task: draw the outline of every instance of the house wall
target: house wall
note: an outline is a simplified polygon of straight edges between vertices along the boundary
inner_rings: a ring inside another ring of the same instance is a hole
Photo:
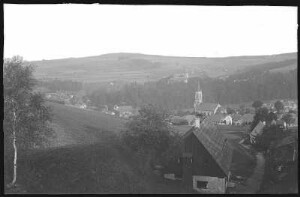
[[[221,178],[226,177],[226,174],[224,173],[216,162],[205,148],[199,141],[196,136],[192,133],[187,137],[185,139],[184,152],[188,153],[192,153],[192,174],[195,175],[210,176],[215,177],[219,177]]]
[[[224,194],[226,190],[226,180],[225,178],[221,178],[205,176],[193,176],[193,189],[201,193],[220,194]],[[197,183],[198,181],[202,181],[207,182],[207,187],[205,188],[199,188],[197,187]]]

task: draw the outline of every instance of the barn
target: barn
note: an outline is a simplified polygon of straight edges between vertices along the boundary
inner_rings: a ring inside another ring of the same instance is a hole
[[[184,151],[182,156],[183,178],[183,183],[185,186],[201,193],[209,193],[220,194],[225,193],[228,182],[230,178],[230,167],[232,159],[232,153],[233,151],[229,143],[225,137],[219,132],[217,127],[211,123],[207,122],[200,125],[200,120],[196,119],[197,122],[195,127],[192,128],[183,136],[184,140]]]

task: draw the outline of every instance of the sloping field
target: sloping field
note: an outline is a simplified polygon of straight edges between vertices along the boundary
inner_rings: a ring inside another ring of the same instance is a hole
[[[57,138],[52,141],[52,147],[46,149],[23,153],[19,153],[18,166],[18,177],[17,182],[23,188],[26,193],[41,194],[53,194],[92,193],[96,194],[111,193],[177,193],[181,191],[178,183],[170,183],[156,177],[148,178],[139,171],[138,164],[133,157],[133,154],[123,146],[116,134],[123,128],[124,122],[119,119],[96,112],[84,110],[53,103],[48,103],[53,109],[54,116],[53,123]],[[12,173],[12,158],[5,160],[5,182],[11,181]],[[15,192],[6,190],[7,194]]]
[[[271,67],[267,69],[272,69],[272,63],[283,62],[281,66],[285,67],[286,65],[285,61],[297,59],[297,53],[291,53],[266,56],[245,56],[216,58],[194,57],[178,57],[151,55],[124,53],[116,53],[97,56],[80,58],[73,58],[37,61],[31,62],[37,66],[34,74],[37,79],[58,79],[75,80],[89,82],[104,82],[118,80],[131,81],[135,81],[139,82],[147,80],[156,80],[177,73],[189,72],[191,76],[199,76],[204,73],[210,77],[228,76],[252,67],[257,67],[264,66],[265,63]]]
[[[121,119],[101,113],[102,112],[86,110],[54,103],[47,103],[52,107],[54,116],[53,119],[53,126],[57,136],[53,141],[52,144],[53,147],[66,145],[73,144],[90,144],[102,141],[104,140],[100,137],[103,133],[100,132],[112,132],[116,133],[123,129],[125,121]]]

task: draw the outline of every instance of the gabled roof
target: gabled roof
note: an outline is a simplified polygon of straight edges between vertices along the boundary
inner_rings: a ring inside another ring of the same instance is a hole
[[[225,174],[228,175],[232,159],[232,155],[233,151],[228,141],[220,132],[216,126],[215,127],[212,123],[206,122],[208,123],[202,123],[199,128],[194,127],[192,128],[183,136],[184,138],[188,136],[192,133],[196,136],[199,141],[205,148],[216,162]]]
[[[196,110],[199,111],[213,111],[217,108],[219,104],[215,103],[203,103],[196,105]]]
[[[254,117],[254,114],[244,114],[241,118],[243,122],[252,122]]]
[[[260,121],[255,127],[252,131],[251,134],[253,136],[261,135],[263,131],[263,129],[265,125],[264,126],[263,122]]]
[[[226,115],[220,114],[215,114],[210,116],[206,118],[205,118],[204,122],[218,122],[222,120],[226,117]]]

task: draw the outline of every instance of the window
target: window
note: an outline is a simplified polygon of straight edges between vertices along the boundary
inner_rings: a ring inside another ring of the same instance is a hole
[[[207,186],[208,182],[206,181],[197,181],[197,188],[202,189],[207,189]]]

